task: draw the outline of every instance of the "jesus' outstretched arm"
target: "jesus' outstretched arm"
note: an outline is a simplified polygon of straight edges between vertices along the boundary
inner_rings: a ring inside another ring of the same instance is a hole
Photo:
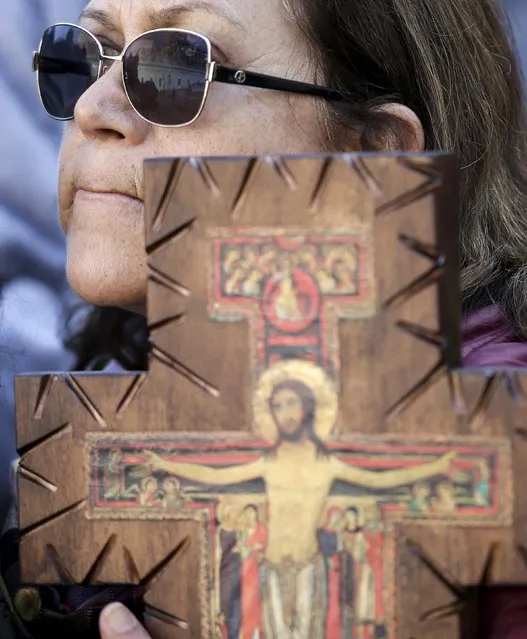
[[[357,468],[349,465],[333,457],[330,463],[334,480],[338,480],[353,484],[375,489],[379,489],[392,488],[439,475],[448,475],[450,470],[452,461],[457,453],[449,453],[434,461],[420,465],[402,469],[374,472]]]
[[[219,468],[183,462],[177,462],[164,459],[160,456],[150,451],[144,451],[149,458],[148,465],[152,471],[163,471],[177,477],[206,484],[217,485],[226,485],[239,483],[256,479],[262,478],[264,474],[264,461],[261,459],[245,464],[234,466]]]

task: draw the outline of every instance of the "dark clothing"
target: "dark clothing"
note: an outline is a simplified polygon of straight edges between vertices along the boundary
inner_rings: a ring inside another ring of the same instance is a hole
[[[221,555],[220,566],[220,593],[221,611],[225,617],[225,621],[228,631],[228,639],[238,639],[241,627],[241,557],[235,550],[237,543],[237,533],[232,531],[221,530],[219,535],[220,537]]]
[[[144,609],[138,589],[132,586],[60,586],[56,587],[42,586],[38,588],[41,603],[40,612],[35,611],[34,621],[24,623],[19,615],[19,611],[15,612],[12,606],[21,587],[20,581],[18,555],[19,537],[17,529],[11,529],[0,538],[0,574],[3,582],[0,588],[0,639],[100,639],[98,625],[99,615],[104,606],[113,601],[120,601],[132,610],[138,618],[142,619]],[[87,600],[91,601],[90,605],[78,610]]]

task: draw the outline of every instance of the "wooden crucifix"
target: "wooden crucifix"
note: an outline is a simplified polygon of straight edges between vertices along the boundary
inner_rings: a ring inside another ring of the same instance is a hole
[[[157,160],[145,163],[148,271],[148,315],[152,344],[149,373],[50,375],[17,379],[18,441],[22,457],[19,487],[22,575],[27,584],[64,583],[140,584],[145,594],[147,624],[155,639],[174,637],[208,638],[351,639],[469,638],[481,619],[480,573],[489,581],[489,552],[499,544],[494,578],[505,586],[522,580],[524,565],[514,553],[526,534],[527,497],[513,489],[527,454],[523,437],[526,380],[519,374],[460,370],[460,294],[457,245],[457,173],[453,157],[436,154],[419,156],[331,155],[326,156]]]

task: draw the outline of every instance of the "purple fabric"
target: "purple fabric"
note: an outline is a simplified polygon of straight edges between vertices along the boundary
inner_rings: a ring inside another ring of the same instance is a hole
[[[465,367],[527,367],[527,342],[518,337],[510,327],[500,310],[495,306],[488,306],[466,317],[462,324],[462,360]]]
[[[116,361],[112,360],[104,369],[103,373],[110,373],[115,374],[124,373],[125,369]]]

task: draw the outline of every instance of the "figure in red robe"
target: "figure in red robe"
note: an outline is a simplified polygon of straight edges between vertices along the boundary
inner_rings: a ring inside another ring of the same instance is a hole
[[[384,540],[383,533],[378,530],[370,530],[365,532],[368,548],[368,562],[374,574],[374,597],[375,601],[374,612],[376,624],[375,625],[375,630],[371,632],[372,639],[377,639],[385,636],[386,630],[384,626],[384,619],[385,613],[383,603],[383,562]]]
[[[267,528],[260,519],[258,508],[254,505],[247,505],[243,513],[245,528],[243,542],[239,543],[239,550],[243,560],[242,567],[241,595],[242,605],[242,639],[254,639],[255,635],[261,639],[263,635],[263,626],[262,605],[260,583],[260,566],[267,543]]]
[[[320,549],[326,560],[327,572],[327,602],[326,625],[326,637],[333,639],[341,639],[342,635],[340,590],[341,570],[341,532],[343,520],[343,511],[337,507],[333,507],[328,510],[324,526],[318,530],[317,536]]]

